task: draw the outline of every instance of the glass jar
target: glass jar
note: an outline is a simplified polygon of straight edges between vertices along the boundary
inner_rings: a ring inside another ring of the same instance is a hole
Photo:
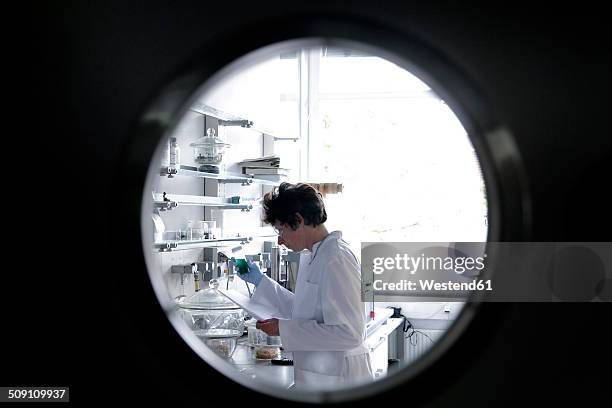
[[[224,296],[217,290],[219,283],[216,279],[212,279],[207,289],[199,291],[184,301],[179,303],[185,322],[202,341],[212,350],[225,357],[230,357],[235,348],[237,339],[242,336],[244,329],[244,310]]]
[[[219,138],[215,136],[215,130],[208,128],[206,136],[196,140],[195,142],[190,143],[190,145],[194,150],[194,162],[205,165],[219,165],[223,159],[223,154],[230,145],[224,142]]]

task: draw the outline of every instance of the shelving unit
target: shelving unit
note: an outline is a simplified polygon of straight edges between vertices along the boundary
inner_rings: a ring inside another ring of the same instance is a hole
[[[154,243],[154,248],[158,249],[161,252],[166,252],[179,249],[179,246],[181,249],[204,248],[211,248],[223,246],[225,243],[236,242],[243,244],[247,243],[253,240],[253,237],[235,237],[233,238],[205,239],[199,240],[167,240]]]
[[[184,176],[214,179],[221,183],[235,183],[245,185],[258,184],[274,186],[279,186],[281,182],[255,178],[255,177],[243,174],[226,173],[220,174],[210,173],[181,168],[182,169],[177,169],[170,167],[162,167],[160,170],[160,175],[171,178],[175,176]]]
[[[263,231],[258,233],[250,234],[248,236],[234,237],[230,237],[214,239],[188,240],[166,240],[154,243],[154,248],[162,252],[170,251],[179,249],[205,248],[209,247],[211,248],[225,246],[226,243],[236,242],[241,244],[245,244],[252,241],[256,238],[275,238],[278,236],[273,232],[267,232]]]
[[[200,206],[204,208],[204,217],[210,219],[212,210],[222,210],[248,212],[261,204],[252,198],[258,196],[252,193],[253,189],[247,189],[254,196],[245,201],[242,193],[234,190],[241,197],[238,203],[233,203],[220,193],[217,187],[221,184],[233,184],[246,187],[251,186],[279,186],[281,181],[259,178],[254,175],[225,172],[213,173],[198,171],[198,167],[191,165],[183,165],[175,167],[167,166],[160,168],[160,176],[170,178],[179,177],[196,178],[204,181],[204,195],[192,195],[176,194],[172,191],[194,191],[184,189],[185,182],[192,183],[188,180],[177,180],[177,190],[165,183],[164,193],[153,192],[153,211],[159,213],[169,211],[181,207],[189,207]],[[217,251],[224,247],[248,244],[255,239],[276,240],[277,236],[271,228],[261,227],[241,229],[242,228],[225,231],[225,236],[214,239],[167,239],[153,243],[153,250],[160,253],[196,249],[204,249],[204,259],[210,262],[215,262],[217,258]],[[274,136],[268,132],[253,128],[253,122],[247,119],[220,111],[204,104],[196,103],[190,110],[196,113],[214,118],[218,121],[218,126],[237,126],[271,137],[276,141],[288,139]],[[173,237],[171,234],[164,237],[168,238]]]
[[[196,103],[190,110],[193,112],[213,117],[219,120],[219,126],[238,126],[249,129],[255,132],[265,135],[273,137],[274,141],[296,141],[300,138],[280,137],[269,131],[255,127],[253,121],[220,111],[205,104],[201,103]]]
[[[250,204],[234,204],[228,203],[224,204],[218,203],[202,203],[188,202],[166,201],[154,201],[154,207],[163,211],[182,206],[197,206],[214,207],[217,209],[234,209],[244,211],[250,211],[254,206]]]
[[[189,195],[170,194],[165,200],[163,195],[157,194],[153,194],[154,202],[153,200],[154,208],[164,211],[183,206],[193,206],[214,207],[217,209],[229,209],[245,211],[250,211],[254,206],[258,206],[258,204],[248,203],[237,204],[225,202],[222,198],[216,197]]]
[[[239,209],[243,211],[250,211],[253,207],[252,205],[240,204],[233,204],[229,203],[225,204],[213,204],[191,203],[185,203],[170,201],[155,201],[154,206],[162,211],[182,206],[206,206],[215,207],[218,209]]]
[[[253,126],[253,122],[235,115],[230,114],[216,109],[202,103],[196,103],[189,109],[193,112],[213,117],[219,120],[219,126],[238,126],[246,128],[249,128]]]

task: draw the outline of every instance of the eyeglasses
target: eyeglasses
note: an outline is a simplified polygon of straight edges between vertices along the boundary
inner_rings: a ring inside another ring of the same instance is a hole
[[[282,237],[283,231],[284,231],[284,227],[280,227],[272,226],[273,229],[275,233],[281,237]]]

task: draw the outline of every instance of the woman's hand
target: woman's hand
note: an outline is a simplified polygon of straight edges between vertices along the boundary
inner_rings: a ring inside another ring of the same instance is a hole
[[[257,265],[251,261],[246,260],[248,267],[248,272],[244,274],[236,273],[240,278],[245,281],[251,283],[257,287],[261,281],[263,277],[263,273],[262,273]],[[232,270],[235,265],[235,259],[231,257],[230,262]]]
[[[280,336],[279,329],[278,319],[274,318],[273,319],[269,319],[261,321],[257,321],[256,324],[256,328],[261,330],[265,332],[267,335],[272,336]]]

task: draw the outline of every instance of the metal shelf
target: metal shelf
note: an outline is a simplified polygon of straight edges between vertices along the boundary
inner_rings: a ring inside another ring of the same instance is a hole
[[[233,204],[229,203],[225,204],[207,203],[175,202],[177,201],[154,201],[154,207],[162,211],[169,210],[181,206],[199,206],[214,207],[217,209],[239,209],[243,211],[249,211],[254,207],[249,204]]]
[[[246,228],[242,228],[230,229],[225,231],[226,235],[231,236],[248,236],[253,238],[254,240],[259,238],[260,239],[276,240],[278,236],[274,231],[272,227],[268,226],[258,226],[256,227]]]
[[[270,233],[268,234],[261,234],[255,235],[252,237],[261,238],[277,238],[278,236],[278,235],[274,233]]]
[[[164,252],[181,249],[201,248],[210,247],[216,247],[223,246],[223,243],[230,242],[238,242],[245,244],[252,241],[253,237],[234,237],[232,238],[209,239],[195,240],[167,240],[154,243],[153,246],[161,252]]]
[[[255,127],[248,128],[252,131],[259,133],[272,137],[273,137],[274,141],[292,141],[296,142],[297,141],[301,139],[298,137],[284,137],[276,136],[275,134],[268,131],[264,129],[255,128]]]
[[[246,128],[250,128],[253,124],[253,122],[243,118],[230,114],[224,112],[211,107],[205,104],[201,103],[195,103],[190,109],[191,111],[196,113],[213,117],[219,119],[219,125],[224,126],[238,126]]]
[[[267,135],[273,137],[275,141],[287,141],[289,140],[296,142],[300,138],[280,137],[264,129],[261,129],[254,127],[254,122],[216,109],[202,103],[195,103],[190,109],[192,112],[217,118],[220,126],[238,126],[249,129],[255,132]]]
[[[245,211],[250,211],[253,207],[253,203],[236,204],[224,202],[222,198],[204,196],[186,195],[170,194],[165,200],[162,194],[154,194],[153,207],[161,211],[166,211],[181,206],[195,206],[214,207],[217,209],[229,209]]]
[[[239,174],[227,173],[219,174],[203,172],[195,170],[177,169],[170,167],[162,167],[160,171],[160,176],[166,176],[170,178],[176,175],[183,176],[197,177],[215,179],[222,183],[235,183],[245,185],[258,184],[274,186],[279,186],[281,182],[256,178],[254,177],[243,174],[237,175]]]

